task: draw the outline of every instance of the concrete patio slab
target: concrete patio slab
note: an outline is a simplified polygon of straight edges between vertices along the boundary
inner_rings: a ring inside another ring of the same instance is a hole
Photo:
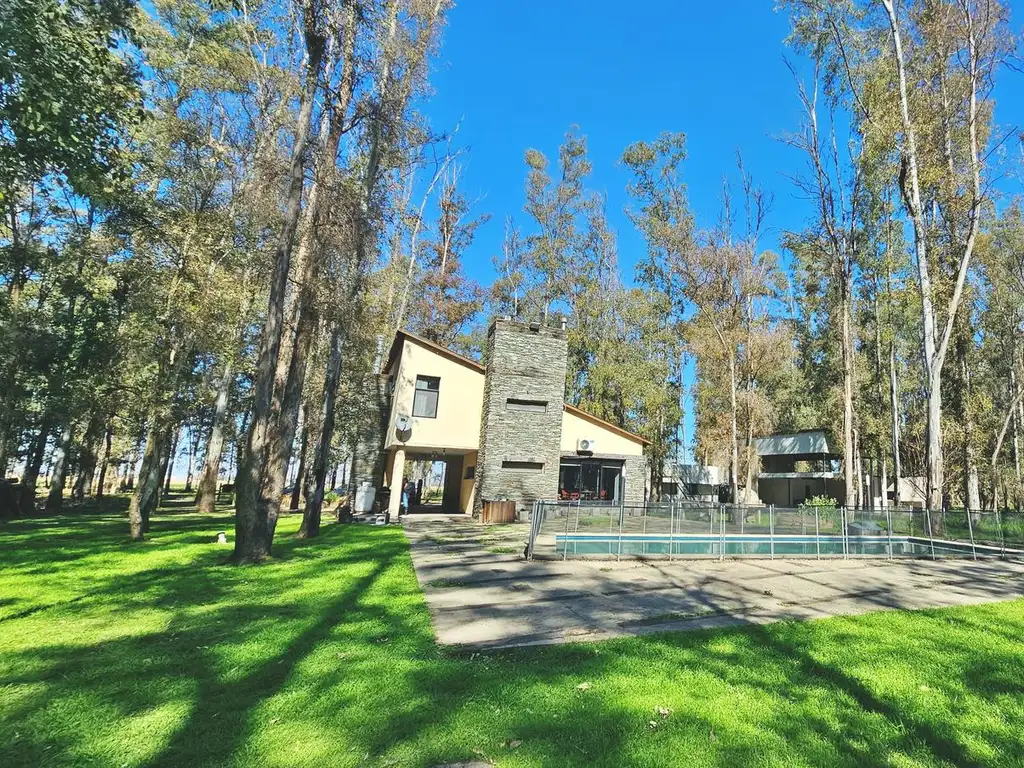
[[[994,602],[1024,596],[1024,563],[1011,561],[838,559],[832,560],[710,560],[525,561],[521,555],[528,533],[528,525],[484,526],[462,517],[415,517],[404,522],[418,579],[426,596],[439,643],[485,648],[604,639],[626,635],[857,614],[880,610],[914,609]]]

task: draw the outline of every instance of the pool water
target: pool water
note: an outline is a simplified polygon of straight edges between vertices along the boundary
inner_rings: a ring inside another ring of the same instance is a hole
[[[850,536],[844,541],[841,536],[822,536],[819,541],[813,536],[775,536],[773,549],[771,540],[766,537],[736,535],[724,537],[724,554],[722,550],[723,538],[706,536],[638,536],[564,535],[556,535],[556,550],[559,554],[576,555],[621,555],[744,556],[774,556],[859,555],[889,556],[890,541],[887,537],[869,536]],[[947,556],[972,556],[971,545],[945,541],[932,544],[929,540],[906,537],[893,537],[891,541],[891,556],[925,557],[933,554]]]

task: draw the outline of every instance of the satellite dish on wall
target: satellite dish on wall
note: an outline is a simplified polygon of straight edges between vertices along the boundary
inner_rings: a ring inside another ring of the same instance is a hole
[[[407,434],[411,431],[412,425],[412,420],[408,415],[400,414],[395,419],[395,426],[396,432],[400,435]]]

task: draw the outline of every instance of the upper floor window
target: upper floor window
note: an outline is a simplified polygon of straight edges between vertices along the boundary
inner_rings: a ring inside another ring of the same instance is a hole
[[[428,376],[417,376],[416,381],[412,415],[415,417],[436,418],[438,401],[440,378]]]

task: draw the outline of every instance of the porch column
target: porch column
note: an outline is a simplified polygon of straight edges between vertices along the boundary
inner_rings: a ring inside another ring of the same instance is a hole
[[[389,487],[391,492],[389,503],[389,510],[392,520],[398,518],[402,495],[402,488],[404,484],[404,474],[405,452],[404,448],[398,447],[394,451],[392,468]]]

